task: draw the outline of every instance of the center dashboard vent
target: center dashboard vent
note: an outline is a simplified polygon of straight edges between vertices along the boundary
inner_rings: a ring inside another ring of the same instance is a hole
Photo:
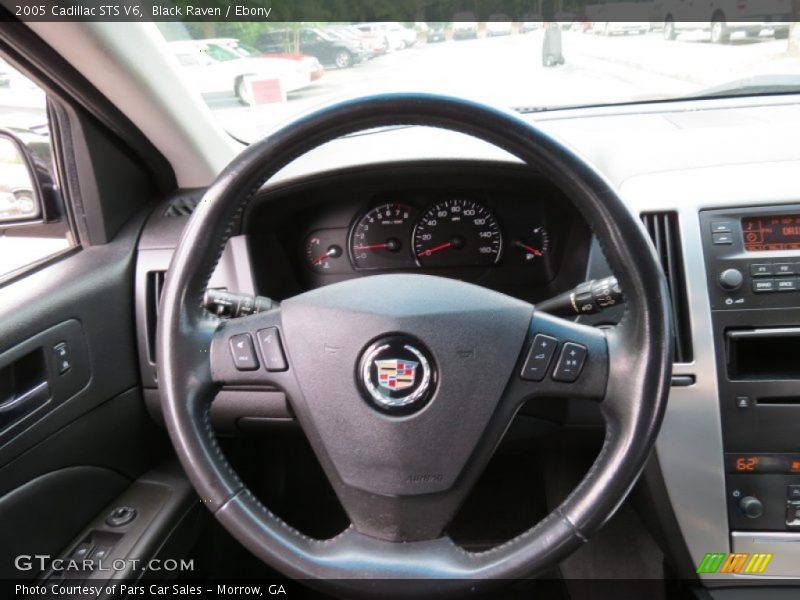
[[[679,364],[693,361],[693,353],[686,283],[677,213],[673,211],[666,212],[641,213],[641,219],[654,245],[668,284],[670,295],[673,318],[674,361]]]

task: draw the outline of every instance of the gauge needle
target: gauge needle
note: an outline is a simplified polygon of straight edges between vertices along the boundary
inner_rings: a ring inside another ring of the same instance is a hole
[[[429,256],[434,253],[444,249],[446,249],[452,246],[452,242],[447,242],[436,247],[418,252],[418,256]]]
[[[320,263],[326,259],[326,258],[331,257],[336,255],[336,251],[333,247],[326,252],[326,253],[319,256],[312,260],[311,263],[312,265],[316,265]]]
[[[387,248],[388,244],[386,243],[380,243],[378,244],[373,244],[367,245],[355,246],[351,249],[356,250],[379,249],[383,248]]]
[[[541,251],[519,241],[514,241],[515,245],[524,249],[536,256],[542,256],[543,254]]]

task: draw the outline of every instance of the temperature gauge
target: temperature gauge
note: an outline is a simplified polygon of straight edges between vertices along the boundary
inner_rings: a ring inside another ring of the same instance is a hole
[[[539,261],[547,254],[550,244],[549,234],[545,228],[541,226],[537,226],[529,230],[528,234],[521,239],[515,239],[511,244],[518,249],[518,255],[522,255],[522,260],[526,263],[535,263]]]
[[[323,272],[335,270],[337,261],[343,254],[343,250],[341,246],[325,239],[324,232],[316,232],[307,239],[305,246],[305,257],[306,265],[313,270]]]

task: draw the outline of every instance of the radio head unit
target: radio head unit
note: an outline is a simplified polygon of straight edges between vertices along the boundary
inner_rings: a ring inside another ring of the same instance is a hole
[[[767,208],[737,208],[701,211],[700,219],[712,310],[741,310],[759,308],[787,308],[800,307],[800,205],[780,205]]]

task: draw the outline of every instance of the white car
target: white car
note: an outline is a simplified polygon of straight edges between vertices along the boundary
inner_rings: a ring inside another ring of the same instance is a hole
[[[614,35],[625,35],[630,34],[641,35],[647,33],[650,29],[650,22],[626,22],[594,22],[592,28],[593,33],[609,36]]]
[[[250,105],[255,103],[251,86],[252,82],[271,80],[280,80],[280,90],[282,95],[304,88],[311,83],[311,71],[299,62],[285,59],[243,58],[234,52],[213,40],[193,40],[189,41],[170,42],[170,46],[191,86],[201,94],[232,92],[243,104]]]
[[[486,33],[487,37],[504,36],[512,34],[512,26],[510,18],[508,15],[502,14],[492,14],[486,24]]]
[[[416,44],[417,40],[417,33],[415,29],[407,27],[395,22],[385,23],[386,32],[392,35],[403,41],[404,47],[408,48]]]
[[[790,0],[761,0],[757,2],[750,2],[735,0],[719,0],[703,3],[689,3],[678,0],[664,0],[656,3],[656,8],[664,25],[664,38],[670,41],[675,39],[680,32],[689,31],[705,31],[709,32],[712,43],[727,43],[733,33],[743,32],[747,37],[757,37],[763,30],[770,30],[776,38],[784,38],[788,36],[790,23],[793,14]]]
[[[242,58],[250,58],[268,61],[289,61],[297,63],[295,66],[299,84],[306,80],[306,74],[310,81],[315,81],[324,74],[324,68],[316,57],[299,54],[270,55],[263,52],[252,46],[243,43],[239,40],[234,38],[213,38],[215,39],[202,40],[207,43],[222,46]]]
[[[404,36],[398,32],[397,28],[387,27],[387,23],[363,23],[356,26],[358,30],[365,34],[375,36],[385,40],[386,44],[387,52],[391,52],[402,49],[406,47]]]
[[[459,40],[462,39],[474,39],[478,37],[478,24],[473,13],[469,12],[464,12],[462,13],[457,13],[453,19],[453,39]]]

